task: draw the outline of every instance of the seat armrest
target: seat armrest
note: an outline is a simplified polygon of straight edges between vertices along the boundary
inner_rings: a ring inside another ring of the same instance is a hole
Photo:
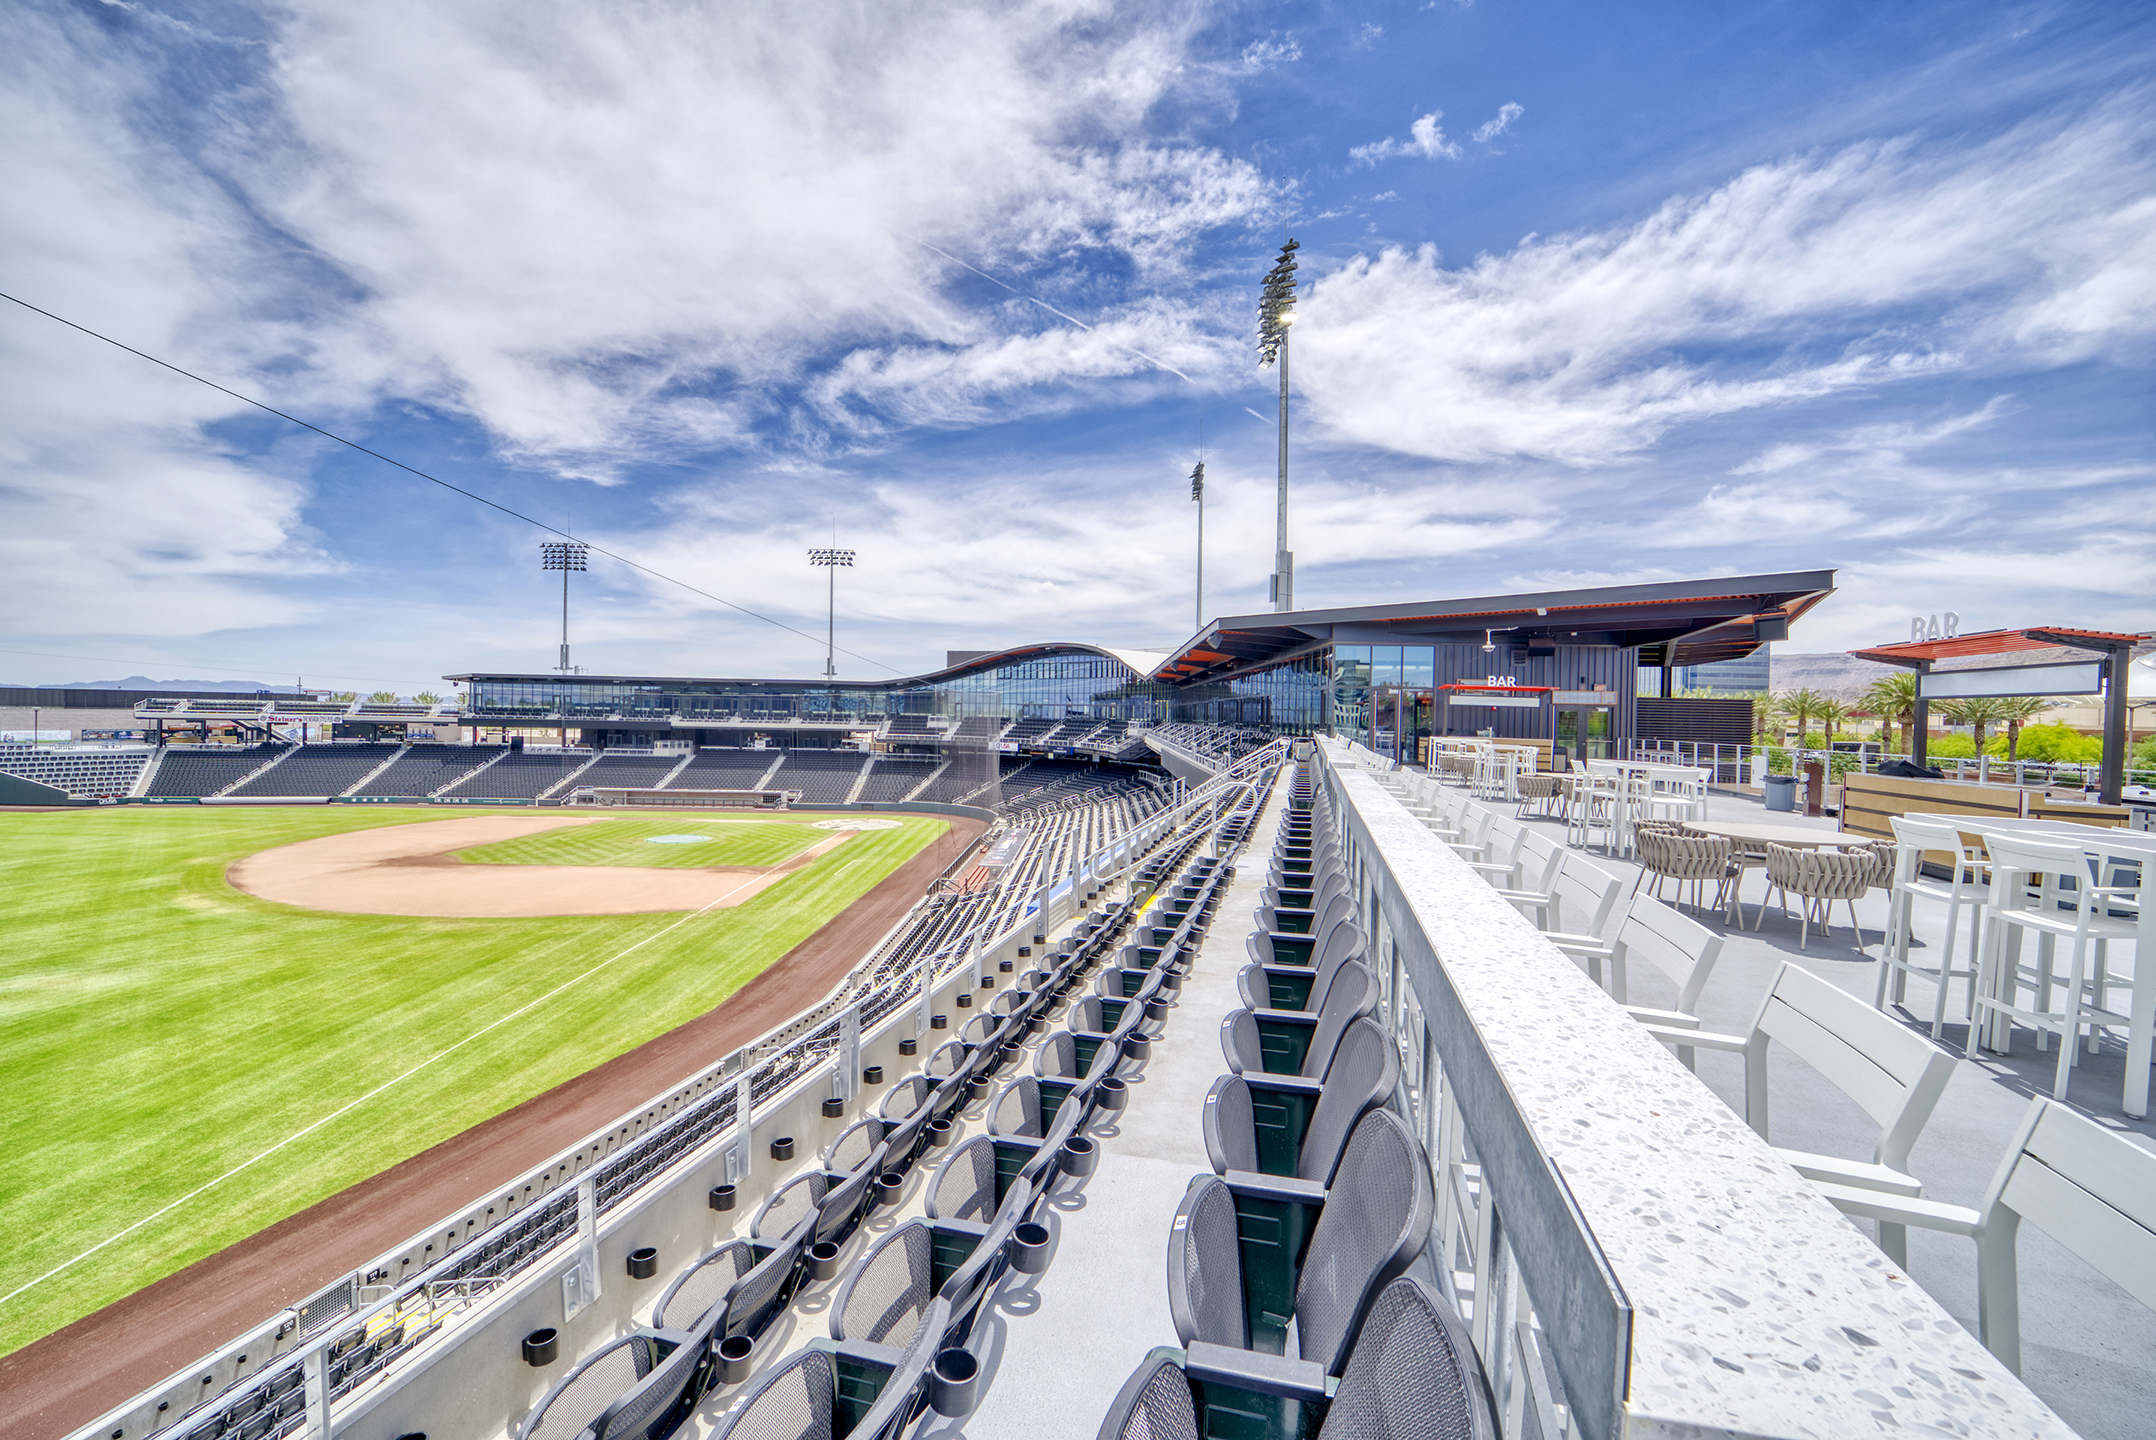
[[[1632,1018],[1643,1023],[1669,1028],[1696,1029],[1700,1023],[1697,1017],[1681,1012],[1655,1009],[1647,1007],[1626,1005],[1622,1006]]]
[[[1309,1012],[1281,1010],[1263,1008],[1251,1010],[1252,1017],[1260,1023],[1292,1023],[1315,1028],[1320,1016]]]
[[[1267,1090],[1279,1093],[1296,1094],[1315,1097],[1322,1094],[1324,1084],[1322,1080],[1264,1072],[1244,1072],[1242,1078],[1252,1091]]]
[[[1186,1350],[1185,1374],[1202,1383],[1215,1383],[1250,1392],[1306,1401],[1324,1400],[1328,1393],[1328,1377],[1323,1366],[1315,1362],[1196,1341]]]
[[[903,1348],[859,1340],[832,1340],[826,1337],[815,1337],[809,1342],[812,1347],[857,1363],[872,1365],[886,1371],[895,1371],[904,1359],[906,1352]]]
[[[1777,1147],[1776,1153],[1807,1179],[1815,1182],[1841,1185],[1909,1198],[1921,1198],[1922,1182],[1913,1176],[1884,1165],[1850,1160]]]
[[[1322,1184],[1289,1176],[1276,1176],[1244,1171],[1229,1171],[1222,1178],[1237,1196],[1313,1206],[1324,1205],[1328,1189]]]
[[[1614,943],[1589,935],[1560,932],[1544,932],[1542,937],[1568,953],[1593,955],[1606,957],[1615,953]]]
[[[1730,1035],[1642,1022],[1645,1029],[1656,1038],[1674,1046],[1684,1046],[1737,1053],[1743,1053],[1750,1045],[1750,1037]]]
[[[1975,1237],[1982,1229],[1982,1216],[1974,1210],[1941,1202],[1889,1195],[1882,1192],[1850,1185],[1814,1182],[1819,1192],[1845,1214],[1949,1233]]]

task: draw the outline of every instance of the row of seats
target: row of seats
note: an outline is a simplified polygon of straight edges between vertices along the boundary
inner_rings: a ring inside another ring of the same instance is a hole
[[[1390,1037],[1373,1017],[1377,991],[1346,897],[1339,845],[1305,768],[1291,796],[1238,983],[1244,1005],[1224,1018],[1220,1035],[1228,1067],[1203,1102],[1202,1128],[1213,1173],[1194,1177],[1172,1224],[1167,1265],[1168,1300],[1179,1346],[1155,1349],[1122,1386],[1100,1428],[1100,1440],[1239,1439],[1428,1440],[1497,1436],[1495,1413],[1479,1360],[1449,1300],[1411,1271],[1428,1241],[1434,1207],[1431,1169],[1416,1134],[1398,1110],[1399,1059]]]
[[[931,1410],[960,1416],[972,1408],[975,1371],[964,1347],[979,1309],[1007,1267],[1037,1274],[1046,1264],[1047,1232],[1035,1218],[1057,1186],[1092,1170],[1094,1141],[1085,1133],[1096,1110],[1122,1108],[1125,1075],[1144,1064],[1190,953],[1210,919],[1212,894],[1227,873],[1211,858],[1194,858],[1192,837],[1139,873],[1140,885],[1158,882],[1167,859],[1189,862],[1181,892],[1198,890],[1160,944],[1121,944],[1139,907],[1133,899],[1079,924],[1069,947],[1022,974],[926,1059],[921,1073],[893,1083],[874,1114],[841,1131],[810,1171],[775,1191],[757,1212],[747,1233],[700,1256],[665,1291],[648,1325],[585,1358],[525,1417],[518,1440],[653,1440],[670,1433],[713,1389],[747,1382],[717,1419],[716,1436],[893,1437]],[[913,1167],[932,1164],[924,1215],[880,1236],[829,1295],[829,1334],[752,1377],[758,1349],[802,1287],[838,1279],[846,1244],[876,1207],[898,1202]],[[986,1133],[958,1142],[967,1109],[983,1102]]]

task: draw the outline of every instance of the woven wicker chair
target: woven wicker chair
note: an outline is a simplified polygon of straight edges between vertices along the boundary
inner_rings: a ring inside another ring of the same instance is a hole
[[[1530,805],[1537,806],[1539,815],[1552,819],[1551,812],[1554,806],[1561,811],[1561,801],[1569,789],[1566,777],[1551,772],[1519,775],[1515,781],[1519,802],[1517,814],[1524,817]]]
[[[1844,852],[1767,845],[1767,872],[1770,889],[1781,892],[1785,914],[1789,894],[1802,897],[1802,927],[1800,931],[1800,950],[1807,947],[1810,919],[1818,917],[1826,934],[1831,935],[1830,915],[1833,902],[1846,902],[1859,951],[1864,951],[1863,937],[1854,910],[1854,900],[1873,887],[1879,871],[1879,858],[1871,846]],[[1758,929],[1766,909],[1764,903],[1754,929]]]

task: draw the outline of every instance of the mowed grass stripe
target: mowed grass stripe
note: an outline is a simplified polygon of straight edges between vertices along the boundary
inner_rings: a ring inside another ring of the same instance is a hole
[[[775,822],[731,823],[674,818],[654,820],[609,820],[597,824],[574,826],[457,851],[457,858],[464,863],[623,866],[658,868],[759,867],[777,865],[818,843],[836,838],[836,832],[817,830],[809,826]],[[658,843],[658,838],[691,834],[709,837],[691,844]]]
[[[0,1257],[0,1294],[43,1273],[615,953],[676,923],[678,914],[476,921],[339,915],[280,907],[231,890],[224,869],[254,851],[320,835],[442,819],[440,812],[324,807],[260,810],[131,807],[118,811],[0,815],[0,884],[10,940],[0,959],[0,1067],[9,1077],[9,1103],[0,1109],[0,1222],[17,1238]],[[947,828],[940,820],[908,820],[902,829],[864,833],[739,908],[706,914],[0,1308],[2,1354],[709,1010]]]

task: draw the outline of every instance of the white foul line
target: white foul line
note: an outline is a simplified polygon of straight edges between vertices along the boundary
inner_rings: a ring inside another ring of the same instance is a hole
[[[466,1037],[266,1149],[52,1269],[0,1297],[1,1305],[69,1268],[337,1118],[512,1019],[541,1004],[638,949],[721,905],[760,876],[745,881],[697,910],[686,915]]]

